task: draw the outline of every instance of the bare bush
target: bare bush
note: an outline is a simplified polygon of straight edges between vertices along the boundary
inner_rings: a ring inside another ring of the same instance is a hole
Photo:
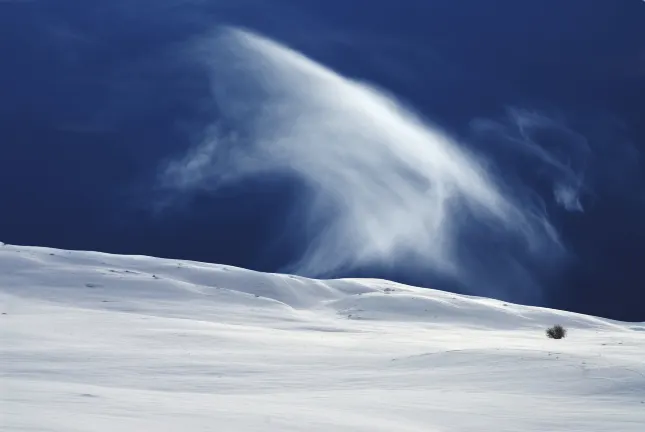
[[[559,325],[554,325],[554,326],[547,329],[546,332],[547,337],[551,338],[552,339],[562,339],[566,337],[567,331],[563,326]]]

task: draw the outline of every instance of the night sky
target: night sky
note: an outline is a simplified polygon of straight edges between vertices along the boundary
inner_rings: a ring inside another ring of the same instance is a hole
[[[114,0],[102,2],[59,0],[0,0],[0,240],[6,243],[157,256],[228,264],[264,271],[278,271],[291,263],[308,247],[305,238],[289,228],[292,205],[303,196],[302,185],[288,176],[255,177],[212,191],[198,189],[173,200],[158,182],[161,166],[189,150],[218,115],[211,96],[209,72],[189,54],[191,43],[221,26],[242,26],[285,44],[341,74],[370,83],[389,92],[477,151],[490,157],[530,185],[536,195],[543,196],[545,209],[572,256],[553,273],[543,279],[547,306],[622,320],[645,321],[645,54],[645,3],[638,0],[425,0],[237,0]],[[585,211],[566,211],[552,203],[539,166],[497,150],[500,137],[486,136],[475,126],[485,121],[507,124],[511,108],[537,111],[565,122],[576,133],[545,132],[539,141],[568,163],[582,165],[585,186],[580,198]],[[412,265],[375,265],[347,269],[332,276],[383,277],[422,286],[479,294],[474,287],[465,287]],[[569,142],[582,136],[591,150],[582,161]]]

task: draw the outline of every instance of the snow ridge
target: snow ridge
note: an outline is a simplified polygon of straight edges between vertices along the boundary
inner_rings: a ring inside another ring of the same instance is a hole
[[[0,374],[0,424],[2,430],[103,431],[377,431],[641,431],[645,420],[645,324],[624,323],[544,308],[536,308],[369,279],[315,280],[288,275],[266,274],[228,266],[156,258],[5,245],[0,245]],[[561,341],[548,340],[543,329],[557,322],[570,329],[570,337]]]

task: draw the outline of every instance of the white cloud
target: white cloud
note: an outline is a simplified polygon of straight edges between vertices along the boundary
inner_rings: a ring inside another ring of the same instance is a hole
[[[491,175],[485,165],[444,132],[421,118],[390,95],[371,86],[345,77],[280,44],[246,31],[228,30],[200,46],[200,52],[212,67],[213,94],[222,116],[204,141],[184,157],[171,163],[164,172],[163,183],[182,190],[197,188],[215,189],[223,184],[261,173],[291,173],[306,185],[311,193],[303,204],[304,212],[297,212],[309,229],[308,249],[293,269],[305,275],[324,276],[349,268],[406,259],[419,266],[450,277],[484,292],[509,295],[509,291],[535,290],[529,273],[513,250],[540,258],[547,250],[560,249],[555,231],[539,213],[519,205]]]

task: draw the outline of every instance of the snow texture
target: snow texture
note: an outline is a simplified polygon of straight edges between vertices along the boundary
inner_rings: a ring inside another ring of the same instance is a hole
[[[313,280],[287,275],[265,274],[227,266],[132,256],[0,245],[0,430],[5,431],[95,432],[194,431],[269,432],[273,431],[342,432],[522,431],[641,432],[645,429],[645,324],[629,324],[560,311],[509,304],[490,299],[462,296],[380,280]],[[546,339],[544,329],[558,322],[570,330],[566,340]]]

